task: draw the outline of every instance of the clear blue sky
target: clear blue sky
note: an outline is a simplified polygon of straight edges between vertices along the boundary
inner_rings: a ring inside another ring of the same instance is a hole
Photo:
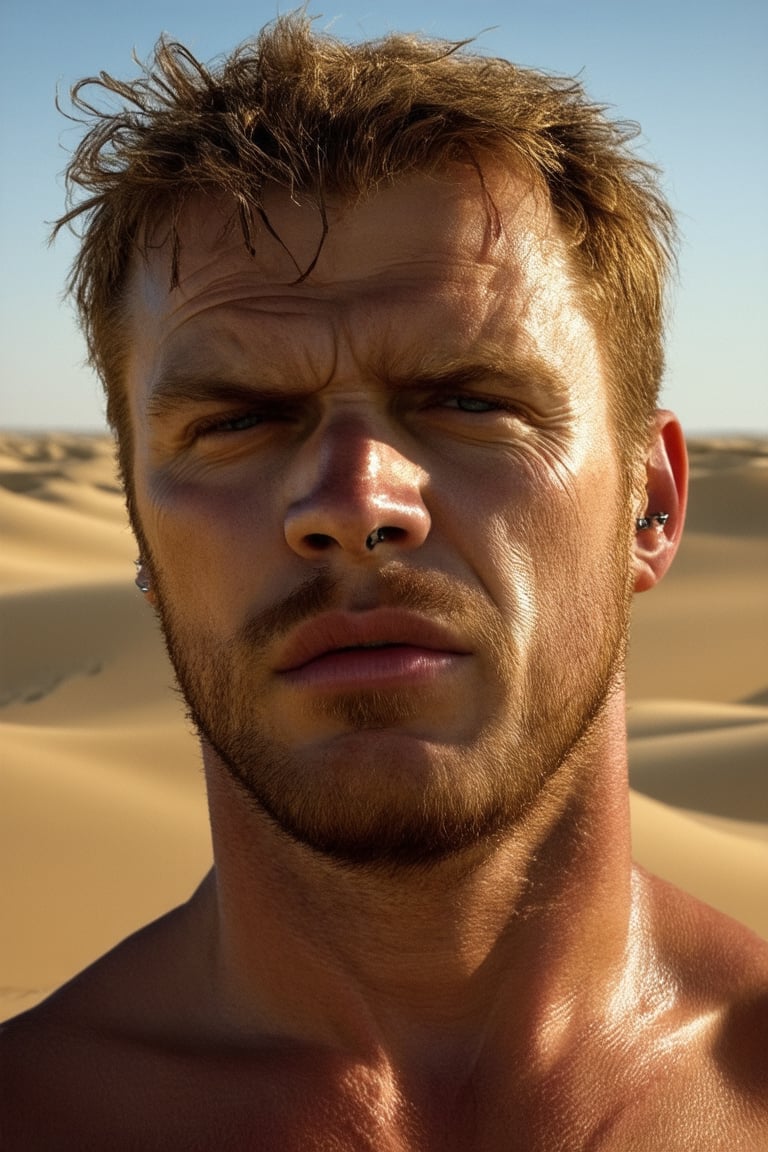
[[[358,39],[395,29],[455,38],[477,36],[480,50],[561,73],[581,75],[592,97],[613,107],[617,116],[641,122],[640,148],[663,167],[666,191],[679,214],[683,240],[663,402],[677,410],[690,431],[768,432],[768,208],[765,191],[768,186],[768,4],[763,0],[474,0],[393,0],[385,5],[369,0],[314,0],[309,10],[341,37]],[[293,3],[193,0],[6,0],[0,16],[2,123],[2,180],[0,224],[3,264],[1,299],[0,427],[102,428],[103,408],[99,384],[83,363],[84,352],[71,309],[60,297],[74,243],[68,235],[48,249],[46,224],[62,210],[62,171],[77,130],[54,112],[56,86],[65,94],[74,80],[104,69],[123,77],[134,75],[131,50],[145,58],[161,30],[168,32],[205,60],[230,48]]]

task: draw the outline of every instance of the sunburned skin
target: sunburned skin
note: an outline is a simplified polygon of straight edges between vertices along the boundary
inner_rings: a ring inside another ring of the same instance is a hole
[[[354,205],[329,204],[329,234],[312,274],[298,283],[295,264],[265,230],[251,259],[215,200],[190,202],[181,227],[181,280],[169,294],[169,253],[160,247],[135,262],[129,302],[130,344],[126,381],[135,436],[133,500],[150,604],[160,615],[180,682],[201,735],[216,863],[190,901],[126,941],[39,1007],[8,1024],[3,1033],[3,1149],[269,1149],[278,1152],[691,1152],[754,1152],[768,1146],[768,948],[744,928],[631,865],[623,674],[630,594],[653,588],[671,562],[683,527],[686,475],[683,435],[672,414],[659,411],[645,457],[633,472],[616,450],[599,343],[581,309],[549,206],[524,181],[490,166],[484,176],[502,225],[493,232],[473,168],[407,178]],[[268,215],[300,268],[317,252],[318,213],[272,190]],[[668,522],[636,533],[636,517],[663,509]]]

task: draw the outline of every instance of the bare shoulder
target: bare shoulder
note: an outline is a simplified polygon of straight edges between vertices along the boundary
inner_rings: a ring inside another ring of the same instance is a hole
[[[641,874],[648,898],[657,954],[675,990],[678,1026],[685,1040],[680,1066],[690,1087],[700,1083],[705,1098],[721,1115],[725,1130],[729,1113],[736,1121],[735,1131],[753,1132],[768,1148],[768,995],[768,943],[741,924],[654,876]],[[732,1148],[743,1147],[736,1139]]]
[[[218,1014],[211,992],[209,951],[200,918],[184,906],[132,936],[42,1004],[0,1027],[0,1147],[3,1152],[123,1152],[244,1150],[261,1147],[287,1152],[297,1148],[356,1148],[354,1125],[332,1092],[339,1075],[329,1074],[325,1093],[317,1094],[318,1053],[298,1052],[268,1034],[238,1034],[237,1023]],[[319,1121],[348,1137],[318,1142],[314,1137]]]
[[[768,942],[740,923],[658,877],[637,869],[646,896],[654,934],[659,951],[691,988],[728,1002],[739,1001],[745,997],[768,997]]]
[[[148,1048],[146,1038],[152,1036],[154,1044],[175,1030],[195,1000],[196,965],[190,963],[188,940],[188,905],[181,906],[129,937],[33,1009],[0,1025],[0,1145],[4,1149],[65,1148],[75,1129],[60,1128],[66,1116],[73,1122],[73,1101],[103,1102],[105,1109],[128,1070],[135,1079],[139,1069],[147,1064]]]
[[[143,1015],[162,1013],[182,972],[186,981],[190,980],[190,903],[174,909],[127,937],[32,1009],[0,1025],[0,1038],[4,1051],[23,1037],[52,1030],[60,1032],[77,1024],[80,1030],[105,1029],[138,1023]]]

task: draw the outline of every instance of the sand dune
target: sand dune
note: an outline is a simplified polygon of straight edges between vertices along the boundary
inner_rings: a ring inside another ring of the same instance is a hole
[[[154,621],[132,585],[135,548],[126,521],[108,440],[89,437],[0,435],[0,759],[0,846],[3,881],[0,892],[4,945],[0,959],[0,1016],[28,1006],[134,928],[189,895],[205,870],[210,854],[198,750],[188,729]],[[629,674],[629,724],[634,840],[639,861],[768,936],[768,664],[768,598],[764,589],[768,563],[768,444],[750,440],[714,439],[691,443],[693,471],[688,533],[674,568],[661,588],[636,600]]]

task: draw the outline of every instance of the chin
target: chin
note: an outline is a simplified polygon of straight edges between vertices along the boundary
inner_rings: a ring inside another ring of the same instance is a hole
[[[393,869],[430,867],[446,859],[474,858],[486,846],[490,847],[519,820],[542,781],[511,775],[496,740],[491,750],[474,743],[451,743],[412,731],[391,728],[349,731],[291,749],[261,739],[259,750],[251,742],[248,756],[242,746],[222,749],[207,741],[206,764],[209,772],[226,777],[235,790],[234,803],[245,802],[260,818],[267,817],[277,835],[330,861],[351,866]]]

